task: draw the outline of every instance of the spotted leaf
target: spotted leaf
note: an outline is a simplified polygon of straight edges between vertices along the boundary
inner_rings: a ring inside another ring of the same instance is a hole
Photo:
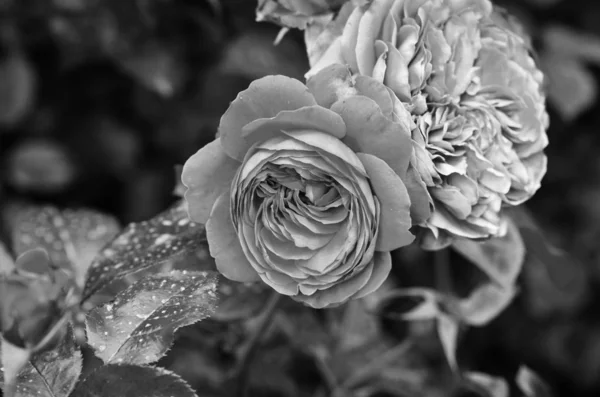
[[[84,299],[87,299],[116,279],[120,278],[132,273],[146,269],[172,258],[176,255],[197,249],[206,241],[204,227],[200,224],[191,222],[188,216],[185,202],[181,201],[168,210],[149,220],[130,224],[110,243],[101,251],[88,270],[87,279],[84,290]]]
[[[115,300],[94,309],[89,313],[87,319],[88,343],[95,349],[97,356],[107,363],[147,364],[156,361],[166,353],[173,341],[175,331],[180,327],[192,324],[209,316],[215,311],[217,302],[217,274],[212,272],[196,272],[173,271],[166,273],[148,276],[117,295]]]
[[[115,218],[92,210],[83,209],[77,210],[66,209],[62,211],[55,207],[49,206],[16,206],[11,208],[7,217],[11,229],[13,249],[16,256],[36,247],[42,247],[47,250],[53,263],[61,268],[74,270],[79,285],[83,286],[84,276],[93,259],[104,245],[118,233],[120,227]]]
[[[188,384],[175,374],[165,369],[147,366],[123,365],[112,364],[103,366],[93,372],[84,380],[78,384],[71,397],[125,396],[130,397],[196,397],[196,395]]]
[[[30,360],[26,362],[16,377],[14,397],[29,397],[33,396],[42,397],[68,397],[77,382],[82,369],[82,355],[75,342],[72,333],[68,333],[55,349],[46,352],[42,354],[33,356]],[[0,368],[0,373],[2,377],[1,383],[4,390],[5,385],[2,382],[4,374]],[[7,346],[4,342],[2,347],[6,348]],[[10,362],[15,363],[14,358]]]

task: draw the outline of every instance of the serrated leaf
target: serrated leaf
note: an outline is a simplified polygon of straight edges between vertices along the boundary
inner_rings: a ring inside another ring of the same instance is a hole
[[[507,383],[504,379],[492,376],[484,373],[474,372],[465,372],[463,375],[465,379],[469,382],[471,387],[477,391],[480,391],[482,396],[489,397],[509,397],[510,393],[509,387]]]
[[[68,333],[58,346],[54,349],[33,357],[30,361],[26,362],[24,366],[18,374],[16,380],[16,392],[15,397],[28,397],[32,396],[43,397],[68,397],[77,382],[82,369],[82,355],[73,338],[72,333]]]
[[[204,226],[190,221],[184,201],[181,201],[168,210],[147,221],[129,224],[124,231],[103,249],[89,268],[84,291],[84,299],[87,299],[113,281],[128,274],[152,267],[169,259],[176,255],[198,248],[205,240]]]
[[[117,295],[114,301],[92,310],[87,316],[88,343],[95,349],[97,356],[107,363],[120,363],[143,364],[154,362],[164,355],[173,342],[175,331],[179,328],[196,322],[209,316],[215,311],[217,302],[217,274],[206,272],[187,272],[173,271],[165,274],[152,275],[140,281]]]
[[[479,287],[466,298],[458,302],[458,314],[461,320],[470,325],[479,326],[485,325],[499,315],[512,301],[516,293],[515,288],[502,288],[492,283],[488,283]]]
[[[517,385],[525,395],[527,397],[551,397],[552,393],[550,389],[546,383],[534,372],[526,366],[521,366],[518,372],[516,377],[516,381]]]
[[[82,286],[87,269],[99,250],[118,233],[120,226],[114,217],[95,211],[86,209],[74,210],[68,209],[62,211],[55,207],[49,206],[16,206],[11,209],[11,214],[8,215],[12,231],[13,250],[16,256],[36,247],[43,247],[48,252],[51,259],[54,264],[64,269],[73,269],[77,276],[78,284]]]
[[[514,284],[522,268],[525,256],[525,246],[518,229],[512,221],[508,218],[508,227],[506,235],[481,242],[467,239],[457,239],[452,243],[452,247],[462,255],[477,266],[485,273],[489,276],[491,280],[504,288],[511,288]]]
[[[93,372],[85,379],[79,383],[70,397],[124,396],[129,397],[196,397],[196,395],[187,383],[174,373],[161,368],[147,366],[121,365],[112,364],[103,366]]]

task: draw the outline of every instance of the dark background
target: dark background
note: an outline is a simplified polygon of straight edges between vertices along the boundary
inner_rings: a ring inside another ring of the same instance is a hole
[[[213,138],[220,117],[232,99],[254,79],[270,74],[284,74],[301,79],[308,66],[300,32],[290,32],[276,48],[272,44],[279,28],[254,22],[254,0],[168,0],[146,1],[102,0],[0,0],[0,200],[27,200],[67,207],[88,207],[114,214],[124,223],[150,218],[174,201],[175,167]],[[543,227],[548,239],[571,254],[572,260],[564,272],[584,272],[585,286],[560,292],[546,284],[542,275],[529,274],[523,282],[523,293],[503,315],[486,328],[468,331],[458,353],[466,363],[494,374],[508,375],[525,362],[549,381],[559,396],[600,396],[600,297],[596,291],[600,278],[600,260],[598,253],[600,230],[600,113],[596,98],[600,56],[600,20],[600,2],[593,0],[498,0],[522,20],[533,36],[542,67],[548,71],[550,124],[549,169],[541,190],[527,205]],[[183,348],[179,365],[172,357],[169,366],[205,365]],[[411,253],[398,256],[410,263]],[[415,258],[428,258],[420,252]]]

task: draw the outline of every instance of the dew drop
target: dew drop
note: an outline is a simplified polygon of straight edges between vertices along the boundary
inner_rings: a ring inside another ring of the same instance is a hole
[[[98,351],[101,352],[102,352],[106,350],[106,346],[105,345],[101,345],[98,347]]]

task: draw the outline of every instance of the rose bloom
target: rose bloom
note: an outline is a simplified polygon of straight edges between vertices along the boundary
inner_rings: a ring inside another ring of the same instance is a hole
[[[201,149],[184,164],[181,181],[187,188],[185,196],[191,220],[205,224],[210,251],[221,274],[234,281],[247,282],[261,280],[278,292],[316,308],[339,305],[349,299],[362,297],[377,289],[387,277],[391,267],[390,251],[411,243],[415,238],[410,232],[410,201],[404,182],[410,159],[410,130],[394,109],[394,104],[399,105],[400,114],[408,116],[391,91],[370,77],[352,78],[347,67],[335,64],[313,77],[306,86],[299,81],[281,76],[269,76],[255,81],[233,101],[221,119],[217,139]]]
[[[501,215],[501,207],[522,204],[538,190],[546,169],[546,159],[543,150],[548,143],[546,132],[548,121],[542,89],[543,75],[537,68],[529,50],[529,41],[517,23],[494,10],[489,0],[374,0],[368,4],[340,14],[349,16],[336,23],[344,23],[343,33],[334,39],[306,76],[312,75],[328,65],[338,63],[347,64],[355,74],[370,76],[390,88],[411,114],[415,127],[411,132],[414,150],[410,168],[419,177],[411,184],[423,183],[434,210],[426,219],[422,216],[413,219],[422,229],[422,246],[431,249],[446,247],[456,237],[480,239],[503,235],[507,231]]]

